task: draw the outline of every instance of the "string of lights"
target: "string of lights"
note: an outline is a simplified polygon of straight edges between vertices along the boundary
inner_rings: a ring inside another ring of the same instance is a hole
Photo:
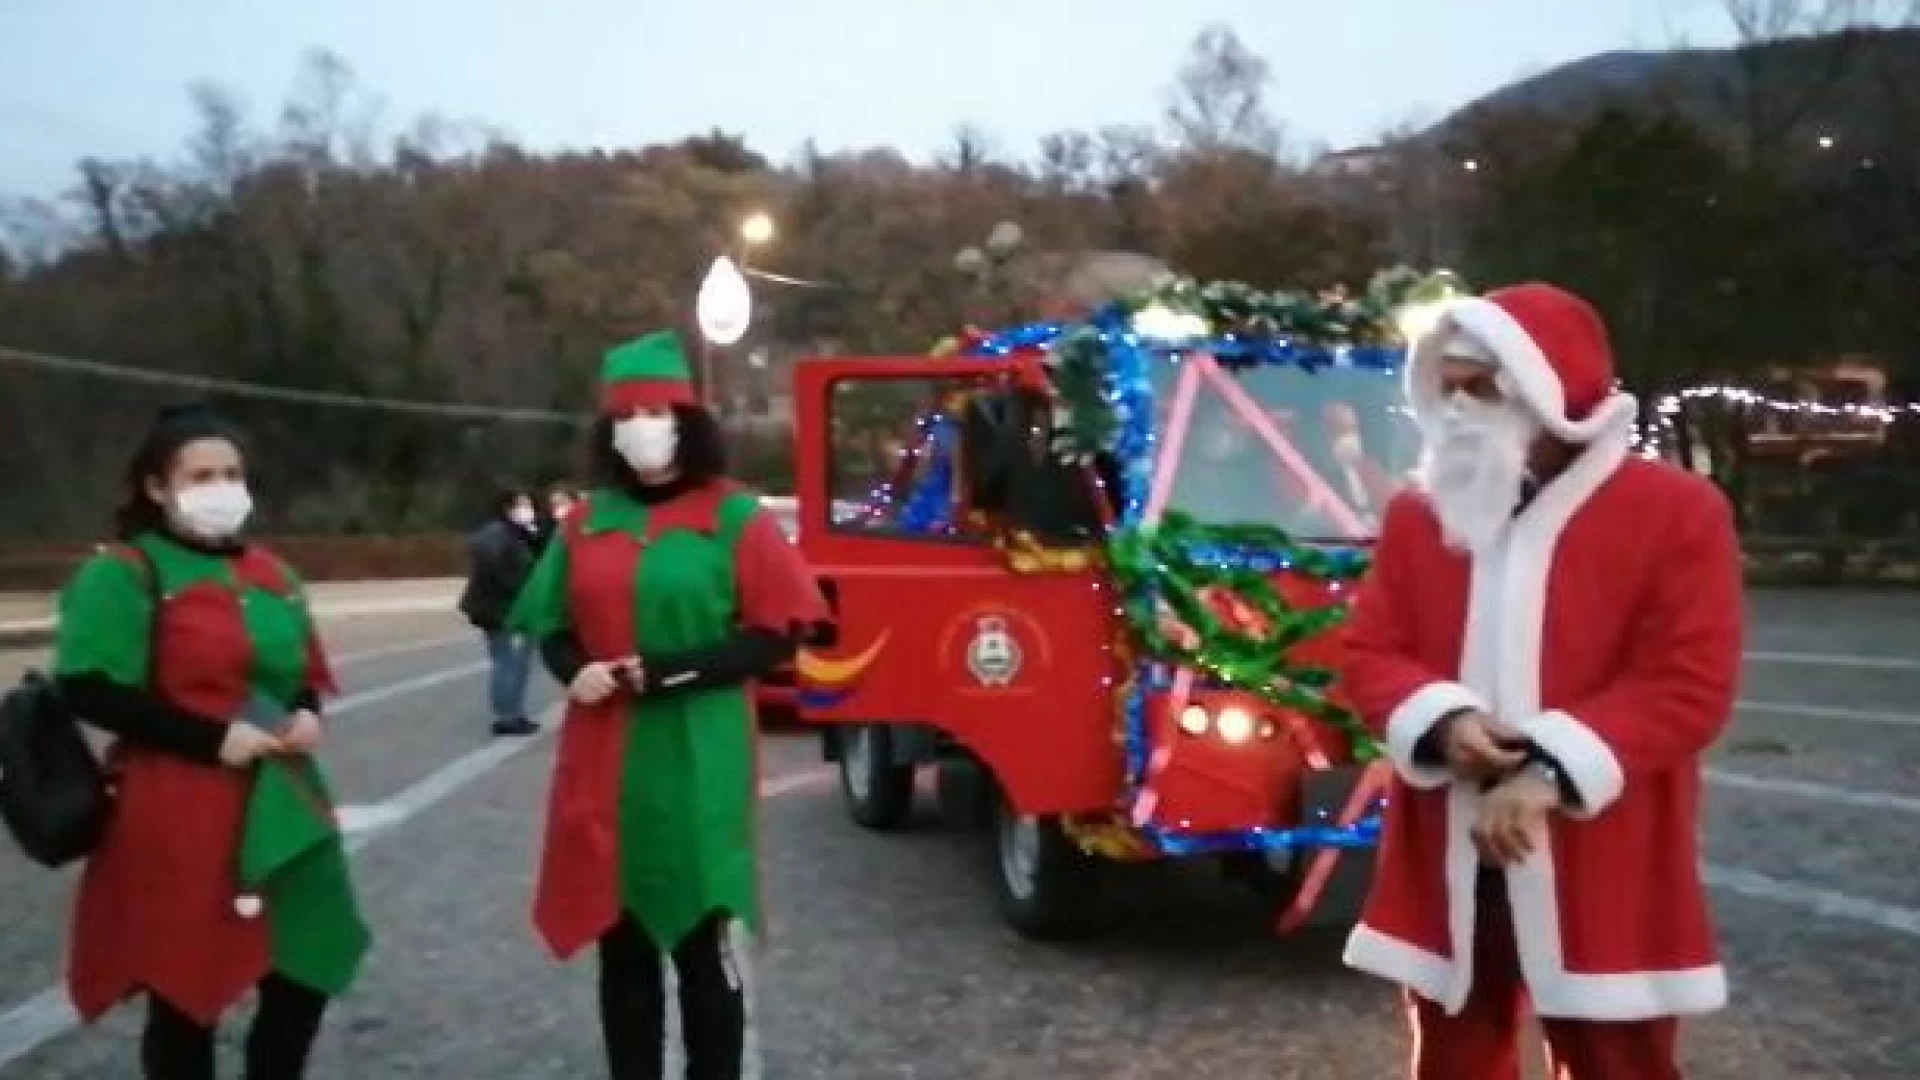
[[[1873,424],[1883,426],[1920,417],[1920,402],[1873,403],[1869,402],[1832,404],[1809,400],[1776,398],[1748,388],[1725,384],[1701,384],[1662,396],[1655,404],[1655,422],[1640,426],[1635,435],[1635,450],[1647,458],[1661,457],[1671,445],[1677,423],[1689,404],[1710,402],[1764,411],[1782,416],[1832,418],[1864,425]]]

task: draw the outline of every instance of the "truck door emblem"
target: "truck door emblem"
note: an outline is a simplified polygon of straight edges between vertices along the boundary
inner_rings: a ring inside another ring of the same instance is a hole
[[[973,678],[984,687],[1004,687],[1009,685],[1019,673],[1023,654],[1013,635],[1008,631],[1006,617],[997,615],[983,615],[976,618],[975,631],[966,651],[966,665]]]

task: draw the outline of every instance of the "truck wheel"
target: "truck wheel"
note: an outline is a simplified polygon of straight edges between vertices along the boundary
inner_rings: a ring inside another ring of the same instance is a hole
[[[955,831],[974,831],[988,826],[993,820],[993,800],[984,768],[968,754],[950,753],[939,758],[936,763],[936,795],[942,826]]]
[[[997,898],[1003,917],[1019,934],[1037,940],[1061,940],[1082,936],[1091,930],[1098,865],[1063,832],[1057,817],[1019,814],[1002,794],[996,801],[994,820]]]
[[[884,725],[863,724],[846,727],[839,732],[838,759],[841,788],[850,817],[858,824],[869,829],[890,830],[903,825],[910,817],[913,807],[915,772],[913,765],[894,763],[892,731]]]

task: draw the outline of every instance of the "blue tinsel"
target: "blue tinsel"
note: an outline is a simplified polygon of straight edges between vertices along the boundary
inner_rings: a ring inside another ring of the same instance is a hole
[[[1117,421],[1112,452],[1120,464],[1119,521],[1123,527],[1139,523],[1149,493],[1154,454],[1154,393],[1150,364],[1177,353],[1206,353],[1228,368],[1286,364],[1311,371],[1327,367],[1361,367],[1390,373],[1405,361],[1404,349],[1395,348],[1304,345],[1285,338],[1245,338],[1229,335],[1173,343],[1148,341],[1131,330],[1129,309],[1117,302],[1097,310],[1087,321],[1101,333],[1109,362],[1103,375],[1102,395]],[[1344,826],[1321,821],[1289,828],[1258,828],[1201,834],[1151,826],[1141,832],[1163,855],[1184,856],[1322,848],[1370,848],[1377,845],[1381,821],[1378,804],[1358,821]],[[1142,659],[1122,707],[1127,805],[1139,797],[1151,751],[1145,709],[1155,662]],[[951,438],[942,444],[936,427],[935,464],[917,483],[902,524],[917,531],[952,528],[944,515],[952,489]],[[1048,348],[1071,328],[1071,324],[1044,321],[989,334],[966,350],[968,357],[990,357]],[[1190,553],[1200,561],[1269,573],[1289,569],[1290,561],[1276,552],[1208,548]],[[1151,586],[1129,600],[1152,605]],[[919,506],[939,506],[939,514],[916,512]],[[1360,552],[1347,553],[1357,563],[1365,558]]]
[[[922,475],[918,477],[901,511],[897,527],[912,533],[931,534],[951,531],[954,523],[951,517],[952,504],[953,458],[958,436],[957,425],[943,413],[937,413],[927,422],[928,436],[924,451],[929,463]]]

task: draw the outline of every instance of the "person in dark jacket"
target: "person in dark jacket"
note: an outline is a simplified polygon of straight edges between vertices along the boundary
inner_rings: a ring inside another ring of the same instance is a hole
[[[492,517],[468,537],[469,577],[460,602],[460,610],[485,637],[490,661],[489,700],[495,736],[531,735],[541,726],[526,715],[525,704],[532,660],[531,644],[506,629],[506,616],[533,567],[539,524],[532,493],[519,489],[506,490],[496,498]]]

